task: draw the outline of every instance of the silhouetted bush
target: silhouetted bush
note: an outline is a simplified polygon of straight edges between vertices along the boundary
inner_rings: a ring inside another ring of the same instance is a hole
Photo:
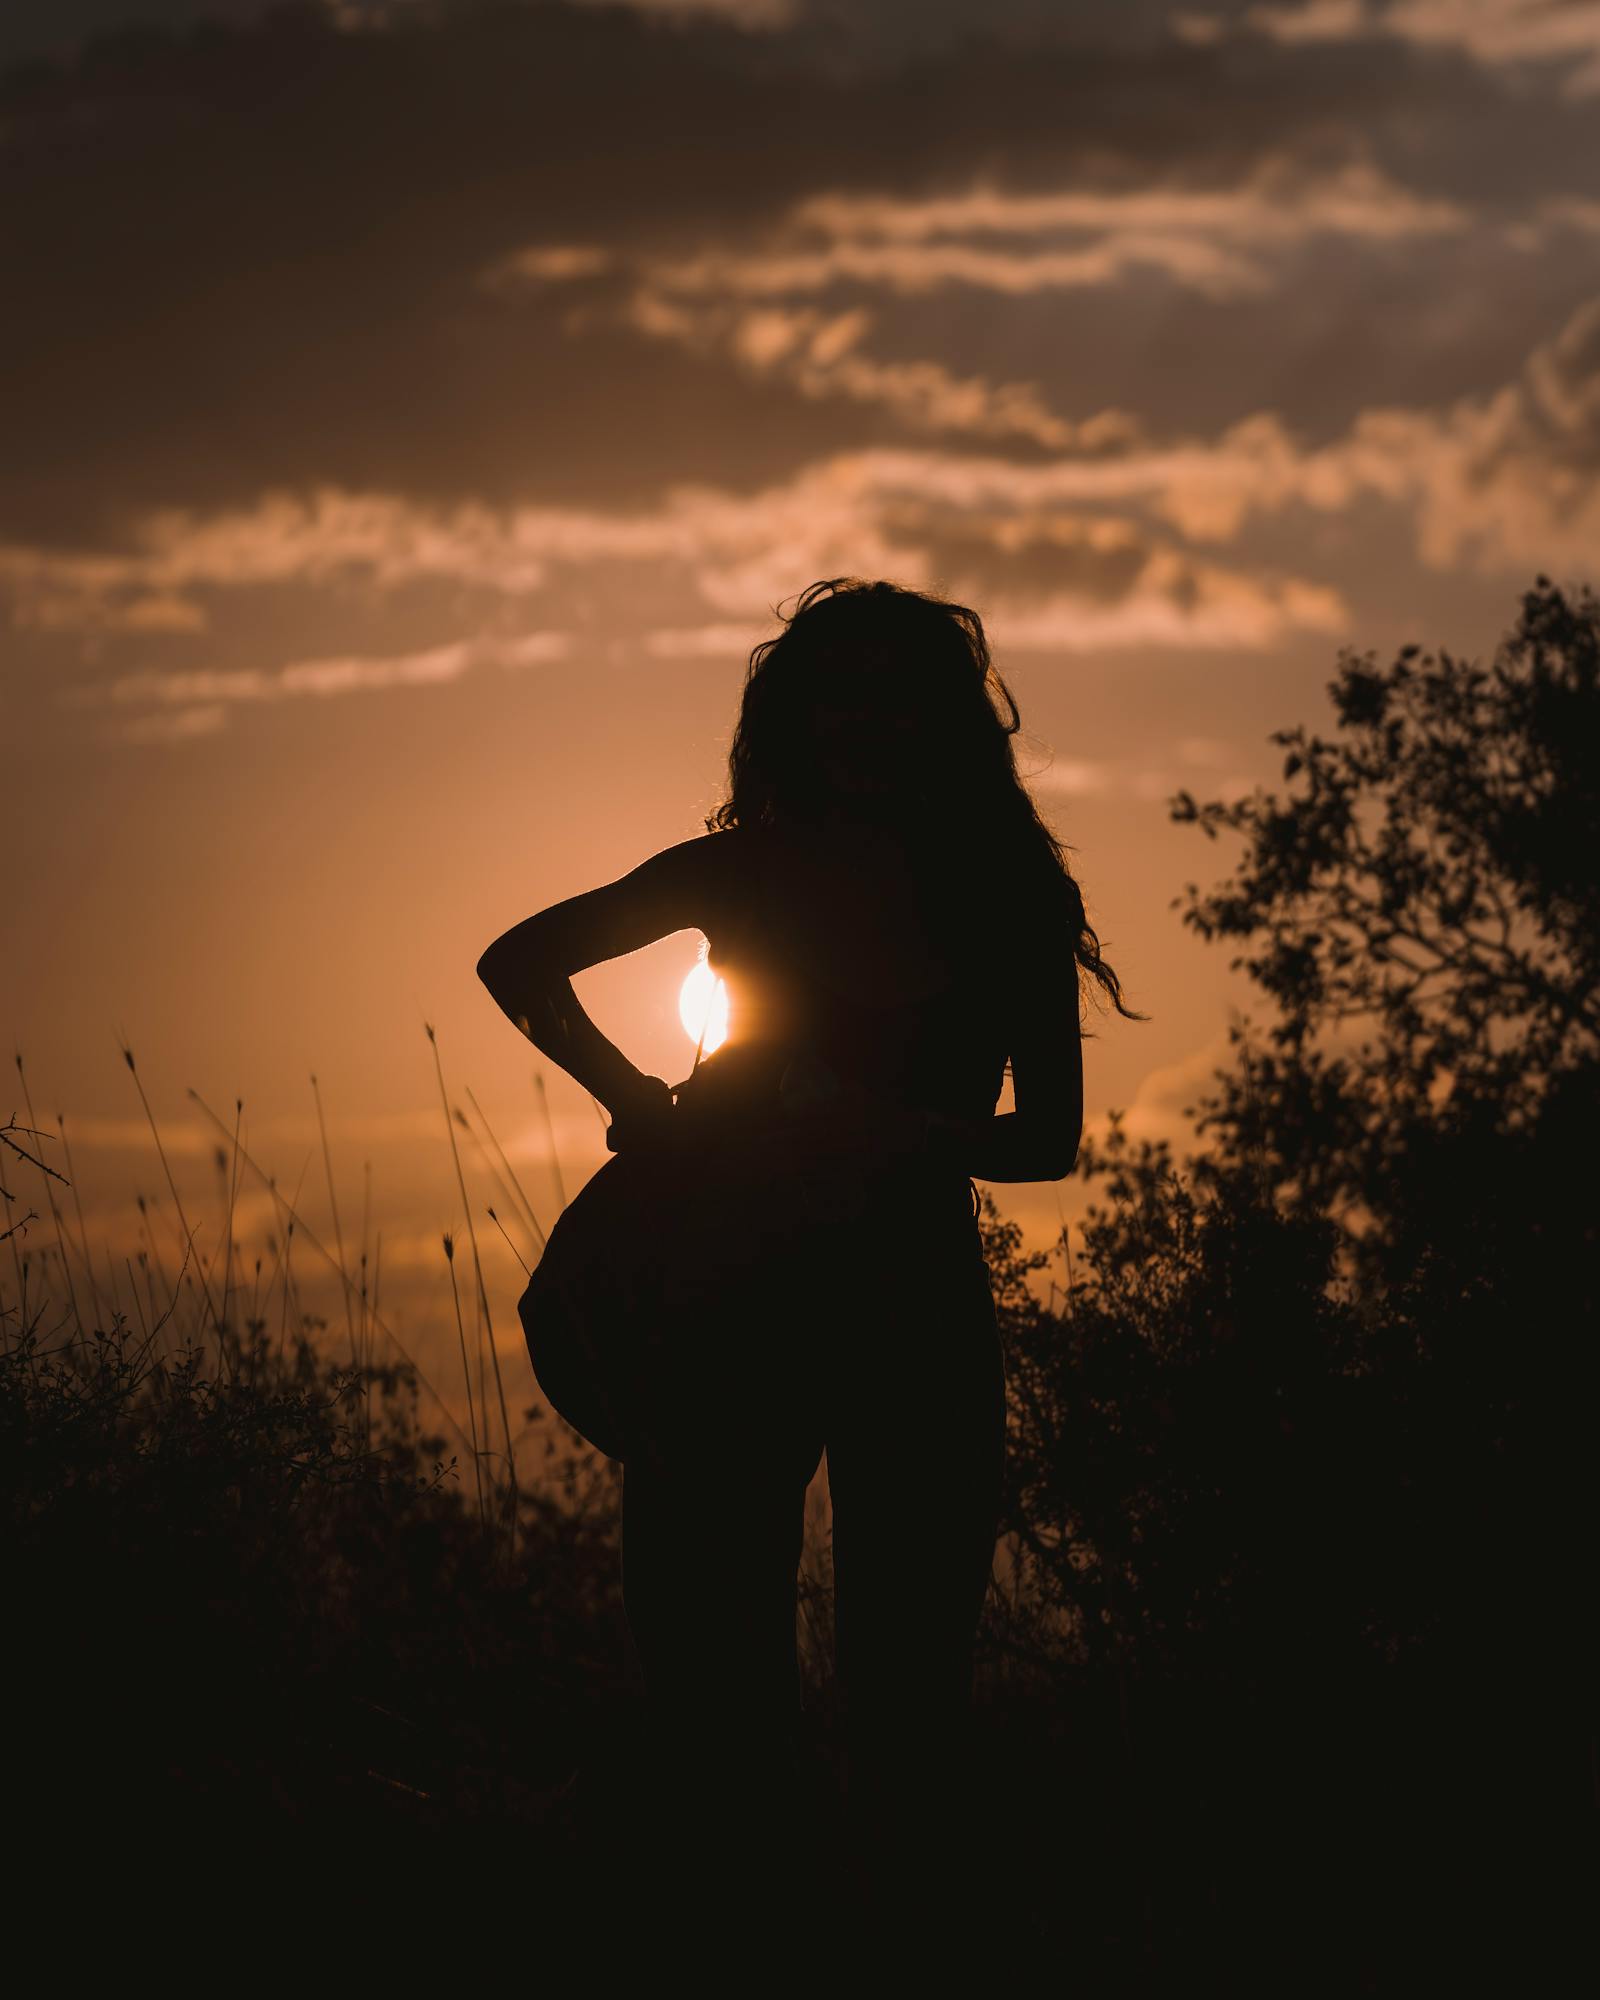
[[[1208,895],[1189,889],[1185,917],[1205,936],[1232,940],[1272,1010],[1266,1029],[1235,1027],[1235,1055],[1200,1108],[1201,1146],[1179,1164],[1168,1142],[1130,1142],[1117,1119],[1077,1168],[1099,1191],[1063,1303],[1047,1310],[1008,1274],[1000,1288],[1011,1388],[1009,1529],[1038,1619],[1030,1640],[1069,1704],[1113,1684],[1164,1807],[1209,1822],[1388,1849],[1426,1827],[1428,1855],[1506,1867],[1576,1829],[1594,1746],[1588,1576],[1595,1222],[1588,1130],[1599,1094],[1600,606],[1588,591],[1574,604],[1542,578],[1490,667],[1405,650],[1384,670],[1347,652],[1332,688],[1337,737],[1281,733],[1290,792],[1202,806],[1181,794],[1173,816],[1245,841],[1236,876]],[[990,1217],[992,1268],[1016,1255]]]
[[[627,1651],[617,1582],[615,1485],[600,1472],[520,1496],[518,1554],[480,1520],[434,1437],[418,1434],[416,1378],[407,1366],[340,1369],[304,1336],[281,1350],[258,1323],[247,1336],[175,1343],[164,1356],[119,1314],[110,1330],[14,1333],[0,1361],[0,1491],[5,1507],[0,1579],[15,1641],[10,1702],[12,1798],[47,1839],[104,1841],[122,1873],[153,1865],[247,1870],[291,1846],[305,1866],[318,1854],[349,1884],[394,1865],[397,1838],[426,1850],[433,1835],[489,1844],[509,1825],[532,1831],[561,1813],[600,1714],[626,1692]]]

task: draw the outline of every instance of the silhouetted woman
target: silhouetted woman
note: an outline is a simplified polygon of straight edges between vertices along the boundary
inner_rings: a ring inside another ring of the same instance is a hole
[[[500,1006],[610,1111],[612,1150],[656,1148],[714,1226],[712,1290],[668,1340],[648,1449],[629,1450],[624,1476],[623,1596],[651,1704],[684,1759],[683,1801],[706,1796],[727,1830],[715,1869],[772,1832],[799,1714],[795,1598],[805,1491],[826,1450],[833,1515],[836,1667],[858,1858],[892,1885],[942,1894],[963,1832],[958,1825],[975,1634],[993,1559],[1004,1457],[1004,1374],[973,1181],[1057,1180],[1073,1168],[1081,1130],[1080,974],[1094,978],[1126,1012],[1058,843],[1015,770],[1016,709],[971,609],[886,583],[834,579],[807,588],[782,633],[753,651],[730,758],[729,794],[700,836],[666,848],[617,881],[542,910],[495,941],[477,968]],[[582,1012],[569,975],[688,927],[702,930],[731,1002],[728,1036],[679,1088],[639,1072]],[[1016,1109],[995,1114],[1008,1058]]]

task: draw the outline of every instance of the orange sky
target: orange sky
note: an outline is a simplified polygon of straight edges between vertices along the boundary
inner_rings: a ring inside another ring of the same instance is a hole
[[[258,23],[252,6],[85,4],[15,14],[0,37],[7,205],[0,559],[9,904],[0,1015],[45,1125],[65,1111],[91,1243],[121,1258],[140,1242],[134,1193],[163,1187],[117,1036],[132,1043],[192,1212],[220,1230],[212,1132],[187,1089],[227,1117],[242,1096],[246,1143],[331,1236],[309,1075],[320,1078],[347,1241],[359,1232],[366,1161],[393,1325],[442,1377],[455,1339],[438,1236],[460,1216],[424,1020],[434,1023],[454,1098],[470,1083],[548,1222],[556,1201],[527,1047],[475,979],[477,953],[517,919],[698,831],[718,792],[746,656],[783,598],[841,571],[945,590],[979,609],[1024,717],[1023,765],[1075,859],[1106,948],[1149,1025],[1108,1021],[1086,1051],[1087,1117],[1175,1133],[1245,990],[1169,908],[1186,879],[1213,880],[1227,855],[1167,820],[1165,798],[1271,781],[1274,727],[1320,721],[1337,650],[1424,642],[1486,657],[1536,572],[1585,579],[1600,541],[1600,39],[1520,7],[1122,9],[863,5],[683,7],[347,8]],[[692,1058],[674,1003],[698,940],[686,934],[578,978],[579,995],[638,1064],[676,1080]],[[550,1104],[569,1191],[606,1156],[588,1096],[549,1070]],[[1073,1181],[994,1189],[1037,1241],[1084,1198]],[[488,1225],[491,1304],[516,1362],[518,1267]],[[234,1230],[249,1272],[272,1202],[247,1174]],[[133,20],[151,31],[84,48],[88,30]]]

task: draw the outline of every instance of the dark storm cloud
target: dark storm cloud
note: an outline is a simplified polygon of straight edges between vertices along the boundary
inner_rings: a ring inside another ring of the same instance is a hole
[[[840,70],[899,66],[912,48],[931,54],[981,38],[1030,48],[1088,42],[1099,48],[1136,48],[1172,40],[1170,0],[1121,0],[1112,8],[1097,0],[905,0],[574,0],[574,3],[692,17],[715,15],[755,36],[786,29],[774,52],[780,60],[800,60]],[[97,36],[144,29],[173,29],[208,20],[250,23],[272,10],[273,0],[9,0],[0,17],[0,61],[40,54],[71,55]],[[452,0],[324,0],[322,11],[344,22],[377,31],[402,19],[461,10]],[[1221,0],[1206,15],[1238,23],[1251,11],[1253,0]],[[505,0],[533,10],[560,0]]]
[[[87,43],[121,34],[133,36],[180,28],[207,21],[248,23],[264,12],[264,0],[8,0],[0,13],[0,63],[12,63],[28,58],[61,58],[75,56]]]
[[[530,242],[601,244],[625,261],[751,241],[818,189],[912,195],[965,188],[978,175],[1018,193],[1094,181],[1226,185],[1266,154],[1338,162],[1358,132],[1376,157],[1403,157],[1409,184],[1445,191],[1489,150],[1499,155],[1498,192],[1571,185],[1579,107],[1513,100],[1466,60],[1365,45],[1301,51],[1267,42],[1028,48],[1018,30],[995,44],[955,43],[852,77],[806,65],[820,28],[753,36],[714,21],[679,28],[623,11],[544,6],[399,17],[391,33],[336,33],[318,8],[281,9],[258,26],[94,44],[73,64],[16,71],[0,92],[5,171],[20,192],[0,229],[11,298],[0,335],[6,453],[0,476],[0,534],[104,544],[145,507],[224,507],[273,485],[330,482],[422,497],[638,505],[672,479],[746,488],[832,450],[903,434],[892,404],[818,396],[598,313],[571,330],[583,285],[509,298],[482,284],[483,270]]]

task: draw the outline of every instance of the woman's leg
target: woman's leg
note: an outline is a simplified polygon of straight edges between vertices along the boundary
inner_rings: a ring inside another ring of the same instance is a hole
[[[776,1374],[781,1343],[762,1344],[775,1330],[756,1322],[740,1326],[738,1343],[716,1337],[724,1315],[709,1311],[677,1338],[673,1386],[655,1400],[664,1421],[630,1453],[623,1475],[623,1591],[625,1611],[644,1678],[653,1757],[644,1787],[665,1888],[691,1893],[712,1919],[744,1923],[788,1891],[793,1854],[800,1689],[796,1642],[796,1580],[802,1545],[805,1490],[822,1452],[814,1424],[789,1405]]]
[[[877,1859],[893,1901],[953,1916],[973,1855],[971,1703],[974,1640],[992,1567],[1004,1465],[1004,1374],[992,1297],[976,1229],[928,1241],[924,1268],[896,1294],[880,1283],[863,1282],[830,1344],[827,1445],[834,1523],[837,1671],[846,1720],[851,1813],[861,1851]]]
[[[790,1728],[800,1700],[795,1625],[795,1584],[801,1549],[805,1487],[749,1463],[656,1463],[640,1458],[625,1465],[623,1484],[623,1601],[651,1706],[662,1722],[710,1756],[720,1748],[735,1756],[750,1737]]]

